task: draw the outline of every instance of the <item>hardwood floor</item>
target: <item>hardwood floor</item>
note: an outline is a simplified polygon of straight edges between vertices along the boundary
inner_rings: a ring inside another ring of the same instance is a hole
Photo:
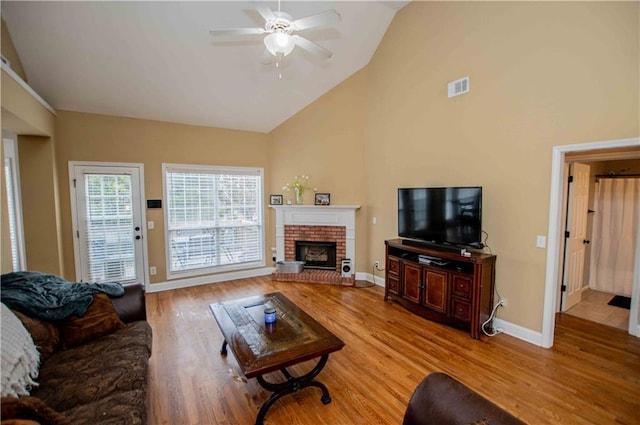
[[[148,318],[154,330],[153,352],[150,365],[149,424],[253,424],[258,409],[269,395],[254,379],[248,381],[243,377],[233,356],[221,357],[219,352],[223,339],[208,306],[216,301],[278,291],[282,293],[343,340],[347,346],[332,355],[318,379],[328,387],[333,401],[325,406],[320,401],[320,390],[306,389],[280,399],[267,414],[265,424],[401,424],[407,402],[418,383],[431,371],[444,371],[530,424],[640,424],[640,340],[618,330],[566,315],[557,316],[555,344],[549,351],[505,335],[474,341],[465,332],[431,322],[409,313],[397,304],[383,301],[383,289],[378,287],[356,288],[300,283],[272,282],[269,276],[147,294]],[[291,369],[298,373],[308,370],[314,363],[305,363]],[[283,380],[274,373],[270,380]]]

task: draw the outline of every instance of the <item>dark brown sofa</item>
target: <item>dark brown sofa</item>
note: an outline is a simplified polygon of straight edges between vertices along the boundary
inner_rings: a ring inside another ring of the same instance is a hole
[[[435,372],[430,374],[418,385],[411,398],[404,417],[403,425],[525,425],[525,423],[478,394],[450,376],[443,373]]]
[[[95,338],[85,335],[81,336],[88,340],[66,347],[64,341],[65,323],[44,322],[16,313],[30,332],[41,354],[41,364],[37,381],[39,385],[31,391],[31,396],[12,400],[6,397],[2,399],[2,421],[15,418],[36,420],[39,424],[120,424],[147,424],[147,401],[148,367],[152,344],[152,331],[146,319],[144,289],[142,285],[126,286],[124,296],[111,299],[111,316],[114,308],[120,320],[114,330]],[[107,296],[102,294],[101,302],[109,303]],[[104,321],[103,316],[98,315],[94,321]],[[59,333],[61,342],[55,340]],[[95,295],[93,305],[97,303]]]

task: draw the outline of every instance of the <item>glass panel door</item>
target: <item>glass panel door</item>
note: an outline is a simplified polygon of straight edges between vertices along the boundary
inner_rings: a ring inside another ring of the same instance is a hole
[[[74,178],[76,201],[77,228],[76,233],[79,261],[80,277],[82,281],[98,282],[115,281],[126,283],[142,282],[144,274],[143,247],[142,241],[143,233],[139,191],[140,185],[139,170],[135,168],[100,166],[75,166],[74,171]]]

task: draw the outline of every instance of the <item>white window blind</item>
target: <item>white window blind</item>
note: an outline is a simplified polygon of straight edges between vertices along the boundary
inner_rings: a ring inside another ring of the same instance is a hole
[[[21,269],[20,267],[18,243],[17,223],[16,216],[16,209],[14,201],[15,199],[12,166],[12,162],[10,158],[5,158],[5,168],[6,188],[8,207],[8,213],[9,231],[11,247],[12,261],[12,265],[13,271],[17,271]]]
[[[9,135],[5,138],[5,131],[3,131],[5,185],[7,198],[8,214],[9,234],[11,247],[12,271],[26,270],[26,258],[24,248],[24,238],[23,234],[21,205],[17,153],[17,146],[14,135]]]
[[[201,274],[222,269],[232,269],[264,264],[262,201],[262,170],[253,168],[231,168],[207,166],[185,166],[164,164],[167,251],[169,275]]]
[[[91,174],[84,175],[86,233],[85,237],[88,254],[91,281],[120,281],[135,278],[134,230],[132,204],[131,176],[127,175]]]

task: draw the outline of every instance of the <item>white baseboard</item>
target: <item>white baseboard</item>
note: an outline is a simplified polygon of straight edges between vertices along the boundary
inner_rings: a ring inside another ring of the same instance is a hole
[[[542,336],[541,332],[534,331],[532,330],[510,322],[508,322],[499,318],[495,318],[493,325],[494,329],[499,328],[503,329],[505,334],[509,335],[527,342],[538,346],[542,346]]]
[[[274,272],[275,268],[271,267],[266,267],[262,268],[252,269],[238,271],[207,275],[189,278],[173,280],[159,283],[147,284],[145,290],[149,293],[158,292],[201,285],[239,279],[249,278],[268,275]]]
[[[364,280],[375,284],[384,288],[385,282],[384,278],[372,275],[371,273],[357,272],[356,275],[356,280]]]

